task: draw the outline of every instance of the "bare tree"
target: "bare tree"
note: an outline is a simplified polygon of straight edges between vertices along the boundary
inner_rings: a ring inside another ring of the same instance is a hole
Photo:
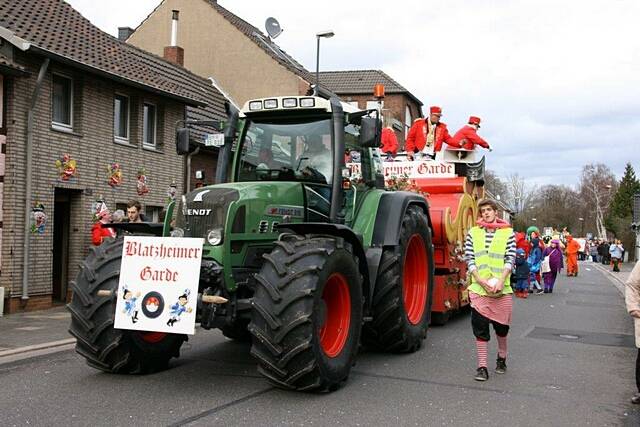
[[[484,175],[484,186],[487,191],[495,196],[500,200],[504,201],[508,196],[508,190],[506,185],[492,170],[486,169]]]
[[[599,238],[606,239],[607,235],[604,220],[607,214],[611,200],[616,191],[617,183],[615,176],[608,166],[600,163],[584,165],[582,172],[580,184],[579,188],[580,198],[584,201],[585,205],[591,207],[595,217],[595,228]]]
[[[537,189],[537,185],[530,185],[526,183],[524,177],[522,177],[517,173],[507,175],[507,178],[505,183],[508,195],[508,201],[517,215],[522,213],[531,206]]]

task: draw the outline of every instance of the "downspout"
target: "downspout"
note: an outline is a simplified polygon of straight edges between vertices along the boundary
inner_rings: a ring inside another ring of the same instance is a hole
[[[28,112],[27,123],[26,172],[25,204],[24,209],[25,214],[24,219],[24,236],[23,259],[22,292],[21,300],[25,301],[29,299],[28,292],[28,283],[30,239],[31,235],[30,230],[31,200],[33,167],[32,169],[33,151],[33,142],[34,110],[49,64],[50,60],[45,58],[40,68],[35,88],[32,94]]]

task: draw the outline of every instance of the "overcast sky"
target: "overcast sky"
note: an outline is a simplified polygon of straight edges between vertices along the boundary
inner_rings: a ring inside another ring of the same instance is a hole
[[[270,16],[276,17],[285,31],[275,41],[309,70],[315,70],[315,32],[331,29],[337,35],[321,42],[321,70],[382,69],[426,104],[439,105],[445,110],[443,118],[452,133],[464,124],[470,114],[479,115],[483,121],[480,133],[495,149],[488,155],[487,166],[502,176],[517,172],[538,184],[553,183],[576,184],[583,165],[592,162],[604,162],[620,177],[628,160],[640,174],[640,31],[636,21],[640,15],[640,0],[597,0],[529,1],[522,0],[364,1],[327,0],[320,2],[289,0],[220,0],[220,4],[264,31],[264,20]],[[136,26],[159,4],[160,0],[66,0],[102,30],[117,35],[117,26]]]

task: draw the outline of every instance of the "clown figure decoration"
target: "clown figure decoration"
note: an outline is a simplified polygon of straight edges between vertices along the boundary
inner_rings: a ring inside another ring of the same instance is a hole
[[[168,326],[172,326],[180,320],[180,316],[185,312],[189,313],[193,312],[191,307],[187,307],[190,290],[185,288],[185,292],[178,297],[178,301],[170,307],[170,317],[167,323]]]
[[[147,184],[146,169],[142,168],[138,170],[137,181],[136,186],[138,195],[142,196],[148,193],[149,189]]]
[[[45,212],[44,213],[45,208],[43,204],[37,203],[35,207],[32,209],[31,218],[32,219],[31,226],[31,233],[36,234],[44,234],[47,220],[47,216]]]
[[[113,161],[107,168],[109,176],[108,180],[108,184],[113,188],[120,186],[122,179],[122,172],[119,163]]]

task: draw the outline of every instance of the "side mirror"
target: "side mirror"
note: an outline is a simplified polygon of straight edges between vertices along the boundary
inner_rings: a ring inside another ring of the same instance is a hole
[[[178,155],[185,155],[189,153],[189,128],[178,128],[176,131],[176,149]]]
[[[360,146],[368,148],[369,147],[378,147],[380,143],[379,142],[379,121],[377,118],[367,117],[362,117],[360,130],[359,141]]]

